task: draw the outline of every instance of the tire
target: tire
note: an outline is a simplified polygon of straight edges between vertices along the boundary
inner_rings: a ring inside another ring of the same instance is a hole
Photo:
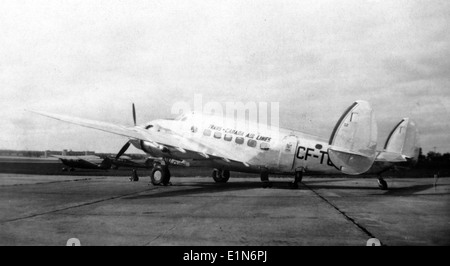
[[[159,185],[168,185],[170,181],[170,172],[166,166],[158,165],[156,165],[152,170],[150,177],[151,179],[151,183],[156,186]]]
[[[262,182],[268,182],[269,180],[269,174],[264,172],[265,173],[261,173],[260,178]]]
[[[230,176],[230,171],[226,170],[224,170],[214,169],[212,175],[213,178],[216,183],[225,183],[229,180]]]
[[[295,182],[302,182],[303,174],[302,172],[296,172],[295,175]]]

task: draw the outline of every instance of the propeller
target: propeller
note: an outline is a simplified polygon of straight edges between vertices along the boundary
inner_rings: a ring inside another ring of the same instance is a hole
[[[136,126],[137,125],[136,120],[136,115],[135,106],[133,102],[132,107],[133,116],[134,126]]]
[[[116,160],[120,158],[128,149],[130,147],[131,143],[128,141],[121,149],[118,154],[117,154],[115,158]],[[133,102],[132,106],[132,110],[134,126],[136,126],[137,125],[136,120],[136,115],[135,106]]]
[[[117,154],[115,158],[116,160],[120,158],[127,150],[130,147],[131,143],[129,142],[127,142],[121,149],[118,154]]]

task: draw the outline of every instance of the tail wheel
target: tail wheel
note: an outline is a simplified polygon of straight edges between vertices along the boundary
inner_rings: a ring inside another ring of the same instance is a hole
[[[158,164],[153,168],[150,176],[151,180],[151,183],[156,186],[157,185],[168,185],[170,181],[170,176],[171,178],[170,172],[167,166],[160,165]]]
[[[214,169],[212,175],[213,178],[216,183],[225,183],[229,180],[230,176],[230,171],[226,170]]]

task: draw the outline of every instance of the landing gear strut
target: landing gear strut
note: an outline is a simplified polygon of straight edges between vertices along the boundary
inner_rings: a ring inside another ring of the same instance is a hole
[[[272,187],[272,183],[269,180],[269,174],[266,172],[262,172],[261,175],[261,180],[263,184],[263,188],[270,188]]]
[[[139,181],[139,177],[138,177],[136,169],[133,169],[132,172],[132,174],[130,178],[129,177],[130,182],[135,182]]]
[[[151,183],[156,186],[158,185],[162,185],[166,186],[171,184],[170,181],[170,179],[171,175],[167,165],[156,164],[152,170],[150,177],[151,179]]]
[[[218,183],[225,183],[229,180],[230,176],[230,171],[228,170],[214,169],[212,173],[212,176],[215,182]]]
[[[297,184],[300,183],[302,180],[303,176],[303,172],[302,171],[299,171],[295,172],[295,174],[294,180],[291,184],[291,187],[295,189],[298,189],[299,185]]]
[[[378,178],[378,183],[379,187],[383,190],[388,190],[388,186],[386,181],[380,176]]]

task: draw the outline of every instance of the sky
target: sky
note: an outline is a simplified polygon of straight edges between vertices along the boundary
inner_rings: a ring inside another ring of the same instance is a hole
[[[366,100],[373,106],[378,124],[378,139],[381,147],[392,128],[405,116],[417,121],[420,132],[420,143],[424,151],[450,152],[450,2],[433,0],[329,1],[117,1],[41,1],[1,0],[0,8],[0,149],[55,150],[93,150],[99,152],[117,152],[128,139],[68,124],[35,115],[23,110],[33,109],[132,126],[131,104],[136,103],[138,124],[160,118],[172,117],[171,108],[176,102],[183,101],[193,104],[195,94],[201,95],[204,102],[278,102],[280,107],[280,126],[307,132],[328,138],[340,115],[356,100]]]

